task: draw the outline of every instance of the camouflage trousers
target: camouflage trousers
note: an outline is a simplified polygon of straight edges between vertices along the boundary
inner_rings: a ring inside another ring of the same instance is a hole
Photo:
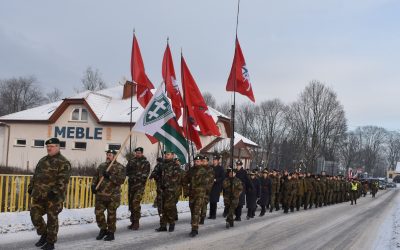
[[[50,243],[54,243],[57,241],[58,227],[59,229],[58,220],[58,214],[62,211],[63,207],[63,202],[53,202],[46,199],[32,199],[30,214],[32,222],[37,231],[37,235],[47,235],[46,241]],[[47,225],[42,217],[47,213]]]
[[[204,200],[205,195],[203,194],[195,194],[197,195],[189,196],[189,205],[191,213],[191,221],[192,229],[194,230],[198,230],[200,218],[201,216],[201,211],[203,206]]]
[[[160,226],[164,227],[168,224],[175,224],[175,220],[177,215],[176,200],[176,192],[166,191],[162,191],[162,193],[157,195],[158,199],[157,204],[158,209],[160,218]]]
[[[234,222],[233,217],[235,213],[235,210],[238,206],[239,202],[239,198],[230,199],[229,197],[224,197],[224,203],[225,209],[227,212],[227,216],[226,221],[229,222]]]
[[[120,204],[120,201],[114,201],[110,200],[106,201],[96,199],[95,204],[95,209],[96,221],[99,228],[114,233],[116,230],[116,211]],[[104,214],[107,209],[107,219],[106,221],[105,214]]]
[[[141,217],[141,202],[143,197],[144,191],[144,187],[142,188],[137,188],[133,189],[133,188],[129,190],[129,196],[128,194],[129,200],[129,209],[131,213],[130,217],[130,221],[133,223],[135,221],[139,221],[139,220]]]
[[[311,207],[315,202],[315,196],[316,196],[315,192],[311,191],[305,193],[304,203],[304,207],[309,207],[307,206]]]
[[[204,197],[203,202],[203,206],[201,208],[201,217],[204,218],[206,217],[207,210],[207,206],[209,202],[209,194],[207,193]]]

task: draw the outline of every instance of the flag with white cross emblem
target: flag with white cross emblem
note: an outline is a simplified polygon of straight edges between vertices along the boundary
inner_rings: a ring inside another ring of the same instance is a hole
[[[173,151],[183,164],[187,162],[188,148],[188,144],[183,134],[182,128],[178,125],[175,114],[173,111],[170,99],[167,96],[164,91],[166,86],[162,83],[157,90],[133,128],[134,131],[138,131],[153,136],[159,141],[164,144],[165,150]]]

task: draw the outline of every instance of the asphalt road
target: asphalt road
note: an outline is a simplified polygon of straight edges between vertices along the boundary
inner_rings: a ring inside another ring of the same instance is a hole
[[[379,226],[390,213],[395,200],[399,195],[399,189],[380,191],[375,199],[369,196],[359,199],[357,205],[350,206],[349,202],[320,208],[286,214],[281,211],[269,213],[264,216],[236,223],[234,228],[226,229],[224,220],[221,215],[215,220],[206,220],[205,225],[200,227],[199,234],[195,239],[188,236],[190,229],[190,213],[181,214],[174,233],[166,232],[158,233],[153,230],[159,226],[153,218],[143,218],[140,231],[132,231],[125,229],[129,222],[127,220],[119,221],[115,241],[111,242],[98,241],[94,239],[98,232],[95,224],[79,226],[60,227],[59,238],[55,249],[341,249],[371,249],[375,240]],[[33,232],[24,232],[17,240],[0,243],[0,249],[35,249],[34,244],[38,239]]]

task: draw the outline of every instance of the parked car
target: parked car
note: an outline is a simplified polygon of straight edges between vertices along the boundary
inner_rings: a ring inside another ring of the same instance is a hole
[[[388,182],[390,183],[387,183],[386,187],[389,188],[396,188],[397,187],[396,183],[392,182]]]

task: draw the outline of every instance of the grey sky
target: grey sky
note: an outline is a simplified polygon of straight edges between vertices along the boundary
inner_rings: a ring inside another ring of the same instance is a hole
[[[151,1],[107,1],[103,0],[27,1],[0,1],[0,78],[31,75],[36,75],[46,92],[55,87],[62,89],[65,95],[72,95],[74,87],[78,87],[86,66],[98,68],[109,86],[115,85],[124,77],[130,78],[130,58],[133,28],[135,28],[148,76],[157,87],[161,79],[161,62],[168,35],[176,70],[180,77],[180,47],[201,90],[213,92],[218,101],[229,100],[231,95],[224,91],[233,56],[237,0],[213,0],[191,1],[187,0]],[[400,42],[400,1],[393,0],[241,0],[239,38],[249,71],[257,102],[277,97],[288,103],[294,101],[308,82],[315,79],[325,83],[336,91],[341,102],[344,105],[351,130],[356,126],[371,124],[393,129],[400,129],[399,108],[400,73],[398,69],[400,54],[399,46]],[[239,102],[248,101],[243,97],[238,97]]]

